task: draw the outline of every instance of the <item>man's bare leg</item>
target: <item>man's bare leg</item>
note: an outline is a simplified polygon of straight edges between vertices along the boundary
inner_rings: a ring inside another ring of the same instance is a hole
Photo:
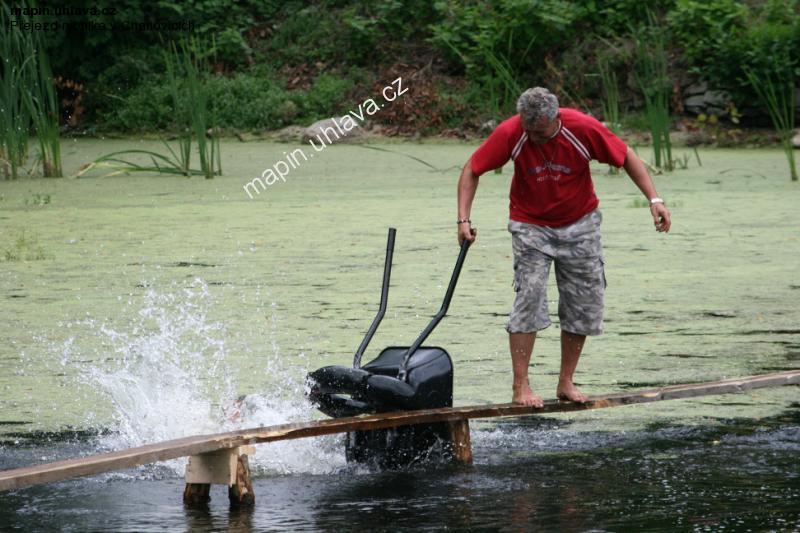
[[[583,403],[587,401],[588,397],[579,391],[573,383],[573,377],[585,342],[586,336],[573,333],[561,330],[561,366],[557,391],[557,399],[572,401],[579,403]]]
[[[512,401],[513,403],[537,407],[541,407],[544,405],[540,396],[534,394],[530,387],[528,377],[528,369],[535,339],[537,333],[509,333],[509,342],[512,360],[513,378],[513,392]]]

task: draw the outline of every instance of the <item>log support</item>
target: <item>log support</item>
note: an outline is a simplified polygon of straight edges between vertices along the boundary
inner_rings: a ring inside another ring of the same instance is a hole
[[[238,455],[236,480],[234,484],[229,486],[228,493],[231,508],[236,509],[251,507],[255,504],[255,496],[252,484],[247,453]]]
[[[187,483],[184,490],[183,496],[184,506],[195,509],[202,509],[207,508],[210,500],[210,484],[204,483]]]
[[[455,463],[468,465],[472,463],[472,455],[469,423],[468,419],[466,418],[448,422],[452,446],[452,450],[453,460]]]
[[[248,457],[254,455],[256,449],[252,446],[241,446],[232,448],[191,456],[186,468],[186,485],[183,496],[184,505],[191,508],[207,508],[210,498],[210,484],[220,484],[227,485],[231,508],[254,506],[255,500],[250,473]]]

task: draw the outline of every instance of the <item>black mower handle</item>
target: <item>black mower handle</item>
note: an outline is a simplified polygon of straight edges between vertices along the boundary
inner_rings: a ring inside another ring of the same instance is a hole
[[[354,356],[353,368],[360,368],[362,356],[368,345],[375,333],[385,313],[387,306],[389,285],[392,265],[392,260],[396,233],[396,229],[390,227],[388,233],[387,245],[382,287],[381,298],[378,312]]]
[[[407,366],[411,357],[427,338],[446,314],[456,286],[471,241],[465,239],[461,246],[460,250],[441,308],[428,325],[408,349],[399,368],[398,379],[405,381],[407,372]]]

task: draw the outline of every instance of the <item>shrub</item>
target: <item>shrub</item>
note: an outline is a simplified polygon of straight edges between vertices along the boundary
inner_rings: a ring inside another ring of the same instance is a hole
[[[674,11],[668,16],[672,32],[683,49],[686,62],[691,72],[707,82],[716,89],[726,89],[731,92],[735,103],[740,106],[753,101],[756,96],[744,73],[744,68],[749,68],[758,73],[771,72],[785,73],[797,80],[798,56],[797,51],[800,47],[800,3],[796,0],[771,0],[752,5],[732,0],[679,0]]]
[[[313,85],[309,91],[300,94],[296,100],[304,116],[308,118],[316,118],[328,116],[338,113],[348,111],[345,98],[347,93],[352,87],[352,82],[344,78],[329,74],[322,74],[316,78]]]
[[[117,62],[105,70],[94,80],[87,85],[83,95],[83,104],[87,111],[83,118],[91,122],[103,121],[103,117],[107,115],[120,105],[120,101],[128,96],[132,90],[153,76],[153,72],[149,58],[141,50],[120,56]],[[160,55],[160,51],[153,50],[152,53]]]
[[[172,112],[171,94],[166,80],[159,76],[151,76],[132,89],[125,96],[119,96],[111,107],[98,110],[99,128],[105,131],[122,131],[139,132],[168,129],[173,120]]]
[[[547,56],[574,39],[577,22],[583,12],[581,7],[571,2],[552,0],[537,2],[518,0],[504,0],[490,3],[472,0],[466,2],[448,0],[435,3],[441,21],[431,26],[432,34],[431,42],[448,58],[457,71],[462,70],[470,78],[483,84],[486,96],[499,115],[510,112],[522,87],[541,83],[541,73]]]
[[[211,96],[219,126],[228,129],[274,129],[282,127],[287,123],[286,116],[286,103],[289,99],[289,94],[281,87],[270,80],[246,74],[238,74],[230,78],[219,76],[214,77],[209,80]]]

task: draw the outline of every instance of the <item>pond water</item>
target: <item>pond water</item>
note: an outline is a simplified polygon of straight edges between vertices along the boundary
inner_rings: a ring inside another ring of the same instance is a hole
[[[475,146],[462,144],[382,145],[390,153],[353,146],[330,146],[251,201],[241,187],[294,149],[291,145],[223,142],[223,176],[212,180],[143,175],[0,183],[0,470],[190,435],[320,418],[302,397],[305,373],[326,364],[348,364],[378,306],[387,227],[398,228],[388,312],[364,359],[372,358],[384,346],[409,344],[438,309],[458,251],[454,227],[456,174]],[[256,507],[251,513],[229,512],[223,489],[215,488],[209,513],[185,511],[181,503],[183,460],[0,494],[0,529],[77,531],[417,529],[580,530],[800,530],[800,388],[787,387],[747,393],[542,417],[473,423],[473,467],[415,467],[401,472],[377,472],[347,466],[339,436],[260,445],[254,459]],[[782,152],[767,150],[705,150],[683,170],[656,177],[657,187],[672,209],[675,222],[669,236],[657,234],[632,182],[597,165],[594,180],[601,200],[608,286],[605,335],[589,340],[576,377],[581,389],[594,394],[795,369],[800,361],[798,186],[789,182]],[[504,323],[512,299],[510,238],[506,230],[509,167],[482,177],[471,219],[480,233],[469,253],[450,310],[427,343],[446,347],[455,362],[455,405],[510,401],[511,374]],[[545,398],[554,397],[559,362],[557,320],[536,340],[531,383]],[[98,155],[126,148],[161,149],[155,141],[66,141],[64,168],[71,172]],[[225,409],[242,393],[251,397],[243,420],[230,421]],[[438,173],[402,154],[422,158],[444,171]],[[551,311],[555,311],[556,289],[551,279]]]

